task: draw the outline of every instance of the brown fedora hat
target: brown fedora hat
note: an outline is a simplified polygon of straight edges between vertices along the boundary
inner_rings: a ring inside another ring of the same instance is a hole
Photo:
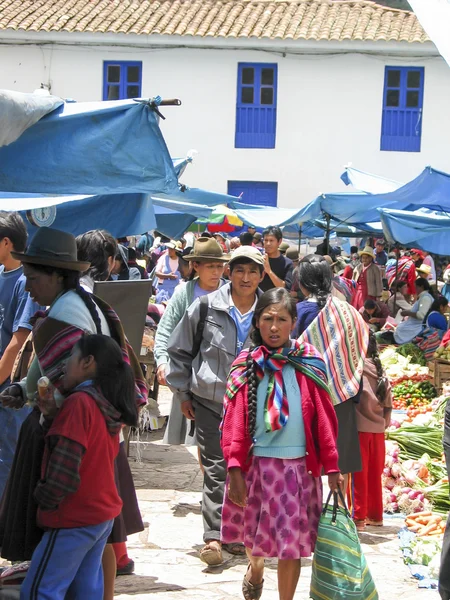
[[[82,262],[77,260],[77,247],[75,238],[72,234],[55,229],[43,227],[37,231],[25,253],[12,252],[12,257],[26,264],[34,264],[58,268],[75,271],[84,272],[88,270],[90,266],[90,262]]]
[[[224,254],[222,248],[214,238],[200,237],[195,241],[192,253],[184,257],[185,260],[190,261],[205,260],[227,262],[230,258],[229,254]]]

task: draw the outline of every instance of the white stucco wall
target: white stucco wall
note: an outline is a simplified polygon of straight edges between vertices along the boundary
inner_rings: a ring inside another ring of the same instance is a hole
[[[102,99],[102,66],[104,60],[139,60],[143,62],[143,95],[181,98],[182,107],[162,109],[167,118],[161,126],[172,156],[184,156],[187,150],[194,148],[200,152],[183,179],[187,184],[226,193],[228,180],[278,181],[278,205],[284,207],[302,206],[323,192],[337,192],[347,190],[338,177],[349,160],[357,168],[402,181],[411,180],[428,164],[450,172],[450,161],[447,150],[450,133],[448,102],[450,95],[450,70],[441,58],[394,58],[356,54],[328,56],[298,56],[248,50],[158,49],[139,49],[104,47],[70,47],[0,46],[0,88],[31,91],[44,83],[51,83],[52,93],[85,101]],[[278,107],[276,148],[272,150],[234,149],[237,62],[276,62],[278,66]],[[380,152],[380,140],[384,70],[386,65],[425,66],[425,87],[423,117],[422,149],[420,153]]]

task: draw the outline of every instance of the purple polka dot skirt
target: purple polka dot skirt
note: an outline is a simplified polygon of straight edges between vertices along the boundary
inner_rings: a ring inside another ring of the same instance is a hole
[[[260,457],[253,457],[249,471],[245,476],[247,487],[247,505],[244,509],[232,503],[228,497],[228,481],[225,492],[222,515],[221,538],[223,543],[242,543],[251,550],[253,556],[266,557],[277,557],[281,559],[297,559],[310,556],[314,550],[322,504],[322,486],[321,479],[308,475],[305,458],[287,459]]]

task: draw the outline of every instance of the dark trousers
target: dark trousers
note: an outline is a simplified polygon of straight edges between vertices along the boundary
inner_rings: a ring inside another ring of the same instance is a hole
[[[444,536],[441,557],[441,562],[439,578],[439,590],[442,600],[450,600],[450,513],[447,520],[446,530]],[[450,401],[446,408],[445,414],[444,435],[443,442],[446,461],[446,466],[448,474],[450,475]]]
[[[222,417],[197,401],[193,401],[195,412],[195,428],[199,450],[204,471],[203,493],[202,500],[202,513],[204,528],[204,541],[213,540],[220,540],[221,517],[226,475],[226,466],[221,448],[219,427]]]

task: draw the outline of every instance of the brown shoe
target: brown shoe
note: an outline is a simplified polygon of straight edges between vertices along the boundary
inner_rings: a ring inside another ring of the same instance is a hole
[[[207,564],[211,566],[215,566],[220,565],[223,561],[222,550],[221,543],[216,540],[208,540],[205,545],[200,552],[200,559]]]

